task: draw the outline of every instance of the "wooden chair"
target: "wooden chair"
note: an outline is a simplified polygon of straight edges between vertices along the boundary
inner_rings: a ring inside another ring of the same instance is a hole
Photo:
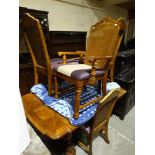
[[[79,127],[80,129],[77,134],[76,136],[78,141],[78,145],[85,151],[90,155],[92,155],[92,142],[95,137],[99,134],[101,135],[101,136],[105,141],[105,142],[109,144],[108,131],[108,125],[111,114],[116,101],[118,99],[119,91],[120,90],[114,89],[116,90],[111,90],[100,102],[98,105],[95,116],[94,116],[92,120],[83,125]]]
[[[96,102],[97,100],[102,98],[102,96],[98,97],[97,97],[93,100],[82,105],[80,105],[80,97],[83,87],[88,84],[95,84],[96,82],[101,80],[102,86],[102,94],[106,95],[106,84],[108,72],[110,71],[110,80],[113,81],[113,71],[115,59],[124,33],[125,25],[122,19],[122,18],[116,20],[108,17],[102,20],[96,24],[92,26],[89,35],[87,44],[87,48],[86,52],[82,51],[72,52],[58,52],[59,56],[63,56],[63,65],[54,68],[54,80],[55,90],[54,88],[55,97],[58,97],[57,77],[61,78],[75,85],[75,93],[74,114],[74,118],[78,118],[79,116],[79,110],[91,104]],[[68,65],[66,63],[67,59],[66,58],[67,55],[72,55],[72,54],[76,55],[80,55],[80,57],[85,56],[84,60],[84,64],[80,64]]]
[[[57,65],[62,63],[62,60],[59,58],[50,59],[49,56],[45,40],[42,28],[40,23],[38,19],[35,18],[28,13],[25,13],[23,16],[22,21],[21,19],[20,24],[22,28],[27,45],[30,52],[33,63],[34,71],[34,75],[35,83],[33,84],[38,84],[39,80],[39,74],[41,74],[47,77],[48,90],[48,94],[51,95],[52,93],[52,87],[53,67]],[[75,60],[73,59],[68,60],[71,62]]]
[[[43,75],[47,76],[48,86],[48,92],[50,96],[52,92],[51,88],[52,82],[52,75],[51,61],[49,57],[47,48],[42,28],[38,19],[36,19],[28,13],[27,13],[25,14],[24,14],[22,19],[20,23],[23,30],[24,36],[30,52],[33,63],[34,69],[34,78],[35,84],[38,84],[39,73]]]

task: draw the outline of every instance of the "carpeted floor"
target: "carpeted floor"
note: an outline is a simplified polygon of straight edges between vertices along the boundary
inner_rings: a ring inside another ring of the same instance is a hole
[[[129,113],[128,113],[123,121],[118,118],[117,116],[113,115],[110,120],[109,127],[109,136],[110,144],[106,144],[103,140],[103,139],[98,136],[93,142],[93,155],[134,155],[135,153],[135,108],[133,107]],[[28,127],[30,135],[31,141],[27,148],[25,150],[21,155],[63,155],[64,153],[65,147],[64,142],[63,140],[59,141],[53,141],[49,139],[49,138],[42,135],[35,130],[28,123]],[[77,146],[75,146],[77,155],[87,155],[84,151]]]

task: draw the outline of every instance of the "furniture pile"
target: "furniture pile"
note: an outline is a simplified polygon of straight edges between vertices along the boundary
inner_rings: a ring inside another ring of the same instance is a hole
[[[31,55],[34,69],[34,86],[29,94],[22,96],[26,116],[33,126],[34,126],[42,133],[53,139],[59,139],[67,135],[69,140],[66,155],[75,154],[75,150],[71,144],[71,136],[73,132],[83,124],[86,123],[82,120],[91,121],[94,123],[89,123],[91,129],[90,132],[91,137],[89,137],[89,150],[85,150],[91,154],[92,154],[91,148],[92,144],[92,136],[98,133],[102,133],[104,140],[109,144],[108,135],[108,122],[115,104],[117,100],[123,96],[127,92],[122,88],[118,87],[114,89],[107,91],[107,81],[113,82],[114,74],[114,66],[117,53],[126,27],[122,18],[117,19],[113,19],[109,17],[106,17],[91,27],[87,43],[87,47],[86,51],[66,52],[58,52],[58,56],[63,56],[62,60],[59,58],[50,59],[43,31],[41,26],[39,20],[28,13],[26,13],[20,22],[24,35],[27,44]],[[62,81],[66,81],[69,85],[69,89],[65,89],[65,96],[71,92],[74,91],[73,99],[70,103],[59,99],[64,96],[59,90],[58,84]],[[47,88],[39,84],[39,75],[41,74],[47,78]],[[95,88],[98,92],[94,94],[95,91],[88,95],[83,95],[82,92],[86,93],[89,85],[91,89],[87,91],[89,92]],[[68,118],[62,116],[67,116],[64,111],[67,106],[71,112]],[[67,59],[67,55],[77,55],[79,58]],[[76,61],[80,59],[80,63]]]

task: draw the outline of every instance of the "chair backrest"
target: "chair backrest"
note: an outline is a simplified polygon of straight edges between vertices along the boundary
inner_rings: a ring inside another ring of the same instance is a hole
[[[36,19],[28,13],[25,13],[20,23],[24,33],[24,36],[25,38],[30,52],[34,66],[34,70],[37,69],[41,72],[45,72],[50,69],[51,64],[47,49],[45,40],[44,35],[42,29],[42,28],[38,19]]]
[[[91,64],[88,62],[88,58],[89,56],[102,57],[107,56],[111,56],[113,57],[111,63],[112,61],[111,69],[113,69],[115,60],[120,44],[126,27],[123,19],[122,18],[116,19],[116,20],[109,17],[106,17],[91,27],[88,38],[87,42],[87,46],[85,62],[83,63],[87,64]],[[102,68],[103,68],[105,62],[104,61],[100,61],[98,62],[97,63],[97,67]]]
[[[91,133],[93,134],[97,133],[102,130],[105,124],[108,123],[110,117],[114,106],[116,101],[119,94],[119,90],[118,92],[116,88],[115,90],[111,90],[100,102],[96,111],[96,114],[95,115],[92,123],[93,123],[91,127]]]

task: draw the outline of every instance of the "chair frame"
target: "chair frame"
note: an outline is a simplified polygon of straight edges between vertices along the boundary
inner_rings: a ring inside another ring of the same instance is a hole
[[[57,77],[61,78],[75,85],[75,94],[74,113],[74,118],[78,118],[79,116],[79,110],[91,104],[96,102],[97,100],[102,98],[103,96],[95,98],[95,99],[83,105],[80,105],[80,98],[83,87],[87,84],[95,84],[96,81],[100,81],[101,79],[102,89],[102,94],[106,94],[106,86],[107,78],[110,77],[110,81],[113,81],[113,76],[115,59],[124,33],[125,25],[122,21],[124,19],[120,18],[116,20],[109,17],[107,17],[105,18],[96,24],[92,26],[90,32],[94,30],[96,26],[101,24],[105,22],[108,22],[117,26],[119,30],[119,36],[116,37],[115,39],[116,39],[115,43],[112,48],[113,52],[112,56],[98,57],[94,57],[96,56],[89,57],[87,61],[91,64],[92,68],[90,75],[90,78],[85,80],[76,80],[59,72],[55,70],[54,71],[54,96],[57,97],[58,97],[58,90]],[[67,63],[66,62],[66,56],[69,55],[79,55],[81,60],[82,58],[82,56],[86,56],[86,52],[82,51],[78,51],[76,52],[58,52],[58,55],[63,57],[63,64]],[[105,63],[105,65],[101,67],[104,68],[105,73],[104,76],[96,76],[97,62],[102,60],[103,61],[104,59]],[[110,71],[110,76],[109,74]]]
[[[28,13],[25,13],[23,16],[22,20],[20,21],[20,25],[22,26],[24,34],[25,39],[29,49],[31,56],[33,64],[34,70],[34,80],[35,84],[38,84],[39,80],[39,76],[38,74],[40,73],[46,76],[47,76],[48,88],[48,94],[51,95],[52,93],[52,82],[53,72],[51,66],[51,61],[49,57],[47,48],[43,32],[42,28],[38,19],[35,18]],[[45,65],[43,65],[39,64],[32,48],[29,38],[27,34],[27,30],[30,29],[35,29],[39,35],[40,42],[42,47],[43,54],[46,62],[45,61]]]
[[[110,81],[112,82],[113,81],[114,73],[115,60],[120,46],[122,40],[127,26],[126,26],[124,22],[124,18],[113,19],[110,17],[105,17],[100,21],[95,24],[96,25],[91,26],[90,32],[94,30],[94,26],[95,28],[96,26],[101,24],[105,22],[110,22],[114,24],[117,24],[119,26],[120,30],[119,37],[117,38],[118,40],[118,44],[117,42],[114,46],[114,50],[115,49],[113,53],[111,62],[110,63],[110,69],[108,75],[109,82]],[[62,56],[63,62],[63,64],[66,64],[67,55],[79,55],[81,60],[83,60],[86,53],[85,52],[87,51],[81,51],[71,52],[67,52],[59,51],[58,54],[60,56]]]
[[[107,75],[109,70],[111,58],[113,57],[108,56],[106,57],[99,58],[93,58],[92,61],[92,69],[90,75],[91,75],[89,79],[82,80],[78,80],[72,79],[72,78],[65,75],[54,70],[54,95],[57,99],[58,97],[58,86],[57,77],[61,78],[75,85],[75,95],[74,112],[73,117],[76,118],[80,117],[79,116],[79,110],[82,109],[87,106],[96,102],[102,98],[104,96],[101,96],[97,97],[89,102],[86,103],[82,105],[80,105],[80,101],[81,93],[83,89],[83,88],[86,84],[90,84],[94,85],[97,79],[98,80],[102,80],[102,85],[105,87],[102,87],[102,93],[103,91],[105,95],[106,93],[106,88],[105,84],[107,80]],[[106,65],[104,66],[104,70],[105,72],[103,76],[95,76],[96,74],[96,61],[97,59],[100,60],[98,59],[106,60]]]
[[[115,90],[111,90],[98,104],[98,106],[95,115],[92,119],[91,122],[86,122],[89,123],[90,123],[90,130],[88,131],[85,127],[85,125],[83,125],[79,127],[82,133],[83,132],[84,132],[87,138],[88,145],[83,142],[79,140],[78,141],[78,145],[86,152],[90,155],[92,155],[92,142],[94,137],[99,133],[100,135],[105,141],[108,145],[110,142],[108,136],[108,126],[110,117],[112,113],[112,111],[117,100],[121,91],[122,90],[113,89]],[[103,111],[103,110],[107,112],[105,114]],[[109,104],[109,108],[108,106]]]

